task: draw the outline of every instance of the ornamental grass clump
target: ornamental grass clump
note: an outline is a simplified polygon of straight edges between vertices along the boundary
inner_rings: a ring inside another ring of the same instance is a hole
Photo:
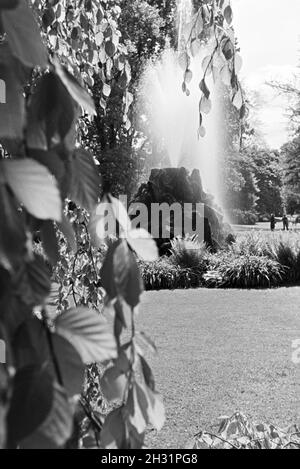
[[[274,238],[272,243],[269,243],[269,257],[273,259],[279,263],[284,269],[284,281],[288,283],[298,283],[300,280],[300,238],[298,234],[286,233],[288,234],[282,234],[279,239]]]
[[[244,255],[240,256],[232,256],[232,253],[223,253],[223,255],[212,256],[209,271],[203,277],[205,285],[212,288],[238,288],[242,289],[259,288],[267,288],[279,286],[283,280],[284,268],[276,261],[263,256]]]
[[[189,269],[196,275],[202,277],[203,273],[207,271],[209,263],[209,252],[207,247],[204,242],[199,243],[198,241],[192,238],[188,238],[183,239],[179,238],[172,240],[171,247],[171,255],[169,259],[170,263],[175,266],[185,269]]]
[[[186,289],[199,287],[201,283],[200,277],[194,273],[192,269],[181,267],[170,262],[169,258],[164,257],[154,262],[139,262],[140,269],[144,283],[145,289],[148,290]]]

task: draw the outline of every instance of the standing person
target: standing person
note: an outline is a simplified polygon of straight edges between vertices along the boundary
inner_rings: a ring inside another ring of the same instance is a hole
[[[270,225],[271,231],[274,231],[275,230],[276,222],[275,216],[272,212],[270,220]]]
[[[285,213],[282,219],[283,225],[283,231],[289,231],[289,220],[286,214]]]

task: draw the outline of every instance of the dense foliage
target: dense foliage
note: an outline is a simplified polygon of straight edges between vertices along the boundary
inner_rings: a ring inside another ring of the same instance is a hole
[[[143,289],[134,252],[143,250],[145,256],[155,257],[157,249],[149,237],[141,241],[138,236],[114,241],[109,248],[104,260],[98,257],[89,272],[82,270],[93,258],[93,249],[86,223],[87,213],[94,210],[101,194],[100,175],[92,155],[75,143],[77,118],[83,110],[86,116],[96,114],[93,99],[70,72],[81,66],[84,59],[91,68],[85,72],[89,76],[100,59],[83,57],[89,50],[101,55],[105,68],[102,72],[103,93],[112,72],[108,65],[115,66],[122,53],[115,43],[116,21],[105,13],[106,1],[96,6],[94,2],[33,2],[37,12],[42,11],[41,19],[49,40],[54,35],[58,42],[49,49],[58,53],[49,55],[32,12],[26,0],[19,0],[10,5],[0,1],[2,36],[0,47],[1,75],[5,80],[6,101],[0,105],[0,136],[2,148],[0,166],[0,250],[1,254],[0,283],[0,333],[7,346],[6,363],[0,368],[1,404],[0,434],[2,447],[63,447],[72,435],[77,404],[81,406],[100,435],[96,447],[142,447],[146,427],[150,423],[159,430],[164,422],[163,406],[155,388],[153,375],[136,342],[138,333],[134,326],[135,311]],[[107,365],[101,387],[109,400],[120,399],[122,405],[105,417],[97,417],[85,402],[75,397],[81,394],[85,367],[96,362]],[[51,273],[56,273],[66,290],[57,312],[47,307],[51,286]],[[116,199],[110,198],[109,203],[113,214],[121,227],[124,222],[125,211]],[[74,212],[71,219],[64,206],[67,199],[75,202],[82,209]],[[39,230],[46,259],[35,251],[34,240]],[[127,342],[121,344],[121,334],[128,326],[131,331]],[[66,273],[70,256],[73,263],[72,280]],[[69,58],[70,69],[59,61],[59,54]],[[105,310],[100,315],[99,304],[105,291]],[[100,298],[92,294],[98,287],[102,276]],[[122,75],[127,67],[126,61],[119,66]],[[88,263],[81,255],[87,251],[90,257]],[[113,325],[105,319],[108,314],[113,317]],[[140,370],[142,379],[137,380],[135,371]]]
[[[203,287],[216,288],[237,288],[244,289],[277,287],[283,285],[292,285],[299,284],[300,278],[300,245],[297,233],[267,235],[260,232],[240,235],[223,249],[214,254],[201,245],[197,245],[189,240],[177,240],[173,243],[172,256],[165,257],[156,262],[141,262],[141,270],[146,290],[153,290]]]
[[[281,449],[299,449],[300,445],[299,430],[298,426],[294,426],[286,429],[281,429],[271,424],[259,423],[255,423],[247,416],[241,413],[237,413],[230,417],[221,417],[220,427],[217,433],[213,433],[208,431],[202,431],[194,437],[188,446],[193,449],[238,449],[242,450]]]

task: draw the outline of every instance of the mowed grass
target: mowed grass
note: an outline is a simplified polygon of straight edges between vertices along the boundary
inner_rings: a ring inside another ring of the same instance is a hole
[[[166,424],[159,434],[155,431],[150,432],[147,441],[148,447],[161,448],[182,448],[193,435],[202,429],[218,431],[218,417],[232,414],[236,411],[243,411],[256,421],[273,423],[284,427],[294,423],[300,423],[300,365],[295,365],[292,361],[292,342],[300,338],[300,288],[281,289],[262,291],[245,291],[201,290],[150,292],[144,295],[137,327],[150,335],[155,341],[159,351],[158,356],[148,356],[156,377],[157,387],[164,397],[167,416]]]

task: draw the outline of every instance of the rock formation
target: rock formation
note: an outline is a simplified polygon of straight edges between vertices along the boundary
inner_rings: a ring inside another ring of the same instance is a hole
[[[146,184],[142,184],[131,203],[142,203],[146,205],[150,214],[151,204],[156,203],[160,204],[165,203],[171,205],[175,203],[180,203],[183,209],[185,203],[193,204],[193,219],[195,224],[195,217],[201,217],[203,222],[203,214],[197,213],[197,208],[196,204],[204,204],[204,241],[214,250],[224,244],[226,238],[230,232],[230,226],[224,222],[221,210],[216,205],[212,196],[204,192],[199,170],[194,170],[191,174],[184,168],[167,168],[163,169],[153,169],[150,176],[149,180]],[[170,246],[170,240],[173,236],[171,229],[171,234],[169,238],[155,238],[161,253],[166,254]],[[148,225],[148,230],[151,234],[151,220],[149,216]]]

